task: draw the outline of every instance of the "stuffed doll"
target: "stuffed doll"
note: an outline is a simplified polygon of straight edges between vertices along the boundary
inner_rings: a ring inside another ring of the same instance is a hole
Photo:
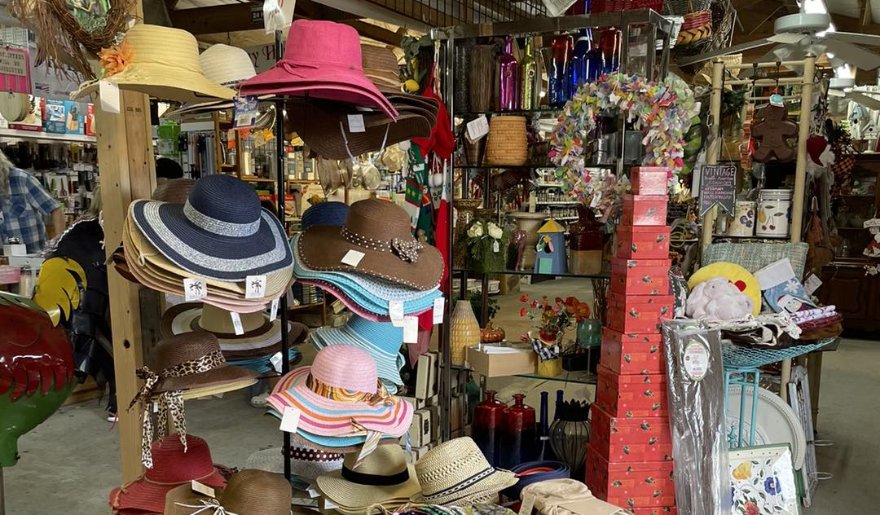
[[[688,296],[686,312],[687,316],[694,319],[717,320],[730,320],[740,318],[752,314],[753,310],[753,303],[751,298],[739,290],[739,288],[724,277],[714,277],[696,285]]]

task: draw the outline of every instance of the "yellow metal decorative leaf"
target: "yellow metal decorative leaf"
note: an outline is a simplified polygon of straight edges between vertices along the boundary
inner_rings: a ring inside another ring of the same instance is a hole
[[[81,266],[74,260],[64,257],[54,257],[45,261],[41,267],[36,286],[33,301],[47,313],[55,326],[63,319],[68,319],[72,311],[79,306],[81,298],[80,289],[85,290],[87,286],[86,275]]]

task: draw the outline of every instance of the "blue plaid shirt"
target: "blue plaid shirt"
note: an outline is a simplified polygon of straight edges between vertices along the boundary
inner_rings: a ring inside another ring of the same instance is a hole
[[[40,252],[47,242],[47,236],[44,218],[61,206],[43,187],[39,180],[23,170],[12,168],[9,173],[9,198],[0,198],[0,239],[4,243],[10,238],[16,237],[27,246],[28,253],[35,253]]]

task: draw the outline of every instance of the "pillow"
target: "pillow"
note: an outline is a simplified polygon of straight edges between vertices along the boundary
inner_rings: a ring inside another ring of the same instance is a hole
[[[715,277],[723,277],[732,283],[752,300],[753,310],[753,315],[757,316],[760,312],[761,308],[761,290],[758,281],[755,276],[743,267],[737,264],[728,262],[717,262],[698,269],[688,280],[688,286],[691,290],[698,284]]]

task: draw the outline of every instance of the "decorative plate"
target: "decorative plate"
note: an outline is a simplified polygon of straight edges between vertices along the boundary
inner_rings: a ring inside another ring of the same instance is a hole
[[[729,451],[730,478],[733,507],[733,513],[739,515],[800,515],[795,473],[792,463],[792,455],[788,444],[733,449]]]
[[[755,445],[776,444],[787,444],[791,446],[793,461],[796,470],[803,467],[807,447],[805,435],[799,419],[795,413],[780,397],[765,389],[759,387],[758,396],[758,404],[756,418],[756,438]],[[738,428],[740,411],[741,385],[731,385],[728,392],[727,423],[729,435],[735,435]],[[749,418],[751,411],[753,398],[749,389],[746,394],[744,414]],[[747,417],[743,430],[741,445],[748,446],[748,433],[749,422]]]

